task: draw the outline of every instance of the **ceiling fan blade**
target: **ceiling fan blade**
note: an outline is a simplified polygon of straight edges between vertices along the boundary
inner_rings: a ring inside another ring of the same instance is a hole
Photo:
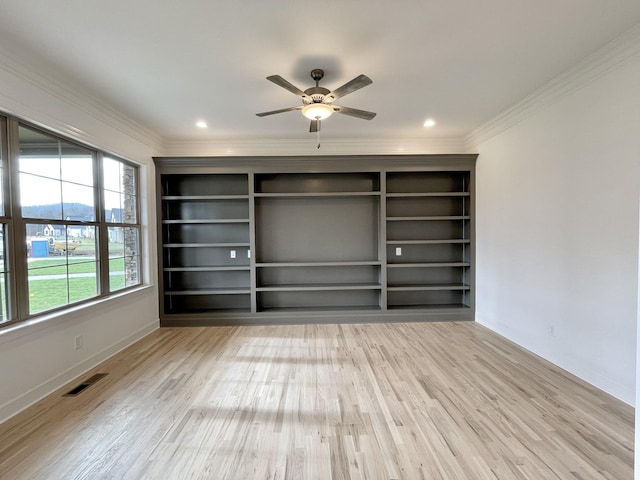
[[[312,133],[314,133],[320,131],[320,121],[318,120],[311,120],[309,132]]]
[[[367,120],[373,119],[376,115],[376,113],[352,108],[333,105],[335,112]]]
[[[324,103],[330,103],[336,99],[351,93],[372,83],[372,80],[363,73],[325,96]]]
[[[266,77],[266,79],[287,90],[294,94],[303,98],[306,98],[307,96],[304,92],[297,87],[292,84],[279,75],[271,75],[273,76]]]
[[[261,117],[290,111],[298,110],[302,110],[303,106],[293,106],[295,107],[290,107],[277,110],[264,112],[255,114],[258,116]]]

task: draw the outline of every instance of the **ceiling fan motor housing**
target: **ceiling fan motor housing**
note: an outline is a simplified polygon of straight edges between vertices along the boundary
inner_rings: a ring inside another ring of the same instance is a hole
[[[319,82],[324,76],[324,71],[321,69],[313,69],[310,74],[311,78],[316,82],[316,86],[308,88],[304,92],[307,97],[302,99],[305,104],[318,103],[323,103],[326,95],[330,93],[330,90],[319,86]]]
[[[322,103],[324,100],[326,95],[330,93],[330,90],[318,86],[314,86],[316,87],[311,87],[305,90],[306,97],[303,98],[303,102],[308,104],[311,103]]]

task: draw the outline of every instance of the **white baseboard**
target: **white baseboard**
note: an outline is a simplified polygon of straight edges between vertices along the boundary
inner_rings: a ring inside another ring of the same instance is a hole
[[[552,358],[535,348],[534,346],[523,343],[511,329],[503,324],[484,321],[476,315],[476,322],[534,354],[552,363],[558,367],[627,404],[631,406],[635,406],[635,386],[625,386],[607,376],[601,372],[587,367],[574,358],[561,354],[557,354]]]
[[[77,364],[56,376],[9,401],[0,406],[0,423],[4,422],[65,385],[101,363],[159,328],[159,323],[157,320],[139,330]]]

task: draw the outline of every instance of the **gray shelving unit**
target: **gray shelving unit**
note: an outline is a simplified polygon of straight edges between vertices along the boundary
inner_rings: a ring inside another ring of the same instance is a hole
[[[379,238],[380,173],[369,172],[345,173],[301,173],[255,174],[255,183],[257,298],[257,310],[268,312],[361,310],[381,310],[380,295],[382,288],[380,281]]]
[[[468,309],[472,308],[471,261],[471,193],[470,189],[471,171],[443,171],[439,172],[390,172],[386,173],[387,269],[387,309]]]
[[[436,156],[257,158],[157,158],[159,228],[161,325],[195,325],[363,321],[472,320],[474,313],[474,211],[473,192],[475,155]]]
[[[251,311],[251,291],[249,250],[250,246],[250,225],[248,183],[248,174],[168,174],[161,176],[161,199],[163,301],[165,314],[183,314],[219,311]]]

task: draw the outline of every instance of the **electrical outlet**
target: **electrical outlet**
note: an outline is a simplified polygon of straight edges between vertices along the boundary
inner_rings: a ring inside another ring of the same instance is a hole
[[[231,250],[230,253],[230,258],[235,259],[236,257],[236,252],[235,250]]]
[[[396,247],[395,252],[396,256],[401,256],[402,254],[402,248],[400,247]]]
[[[77,335],[74,339],[74,349],[78,350],[79,349],[83,348],[83,336],[81,335]]]

